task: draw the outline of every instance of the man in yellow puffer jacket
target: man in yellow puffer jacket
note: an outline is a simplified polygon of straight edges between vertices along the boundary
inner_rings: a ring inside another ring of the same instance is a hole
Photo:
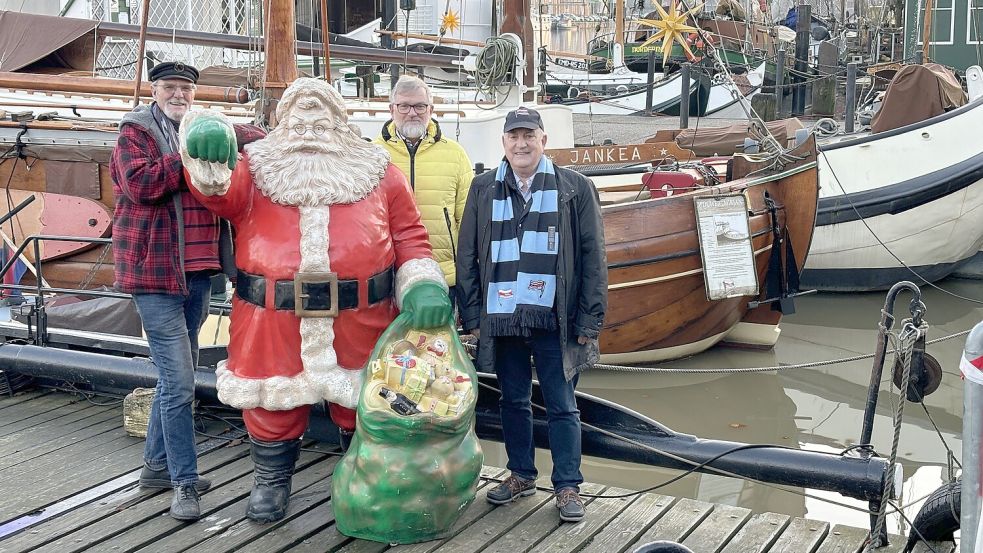
[[[414,192],[423,222],[428,232],[435,259],[439,264],[451,289],[451,298],[456,299],[453,291],[456,281],[454,261],[458,232],[473,174],[471,162],[465,150],[456,142],[442,135],[439,125],[432,119],[433,109],[431,92],[427,84],[416,77],[404,75],[397,82],[390,95],[390,110],[392,119],[384,125],[381,134],[374,142],[384,146],[391,154],[392,162],[404,172]]]

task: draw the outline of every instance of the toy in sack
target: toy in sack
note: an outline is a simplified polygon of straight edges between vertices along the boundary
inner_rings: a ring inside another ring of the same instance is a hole
[[[476,373],[454,329],[448,325],[423,331],[410,328],[408,317],[401,315],[384,332],[370,358],[357,410],[356,431],[348,451],[335,469],[333,477],[333,503],[337,527],[344,535],[387,543],[413,543],[446,537],[459,517],[475,498],[483,457],[474,428],[474,411],[477,392]]]

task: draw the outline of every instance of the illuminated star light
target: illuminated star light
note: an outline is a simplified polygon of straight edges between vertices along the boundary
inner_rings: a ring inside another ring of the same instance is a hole
[[[642,44],[639,48],[643,48],[658,40],[662,39],[663,63],[664,65],[667,61],[673,42],[678,42],[691,57],[695,57],[683,35],[693,32],[698,32],[697,28],[686,24],[688,17],[697,14],[704,4],[700,4],[688,11],[678,12],[676,0],[672,0],[668,13],[657,1],[654,6],[660,13],[661,20],[638,19],[639,24],[659,29],[656,33]]]
[[[458,15],[455,11],[447,10],[443,16],[440,28],[440,34],[442,35],[449,31],[453,32],[460,27],[461,21]]]

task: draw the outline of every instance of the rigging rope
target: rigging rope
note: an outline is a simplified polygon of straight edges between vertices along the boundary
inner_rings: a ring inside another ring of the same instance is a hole
[[[812,368],[851,362],[873,358],[875,354],[869,353],[842,358],[828,360],[764,367],[705,368],[671,367],[651,367],[597,363],[592,367],[599,369],[624,372],[648,373],[685,374],[734,374],[767,372],[806,368]],[[968,335],[971,330],[966,330],[932,340],[927,341],[926,346]],[[463,335],[462,343],[469,352],[473,353],[477,352],[477,346],[471,340],[468,335]],[[886,353],[891,353],[896,350],[890,349]]]
[[[888,467],[892,467],[896,464],[898,450],[906,396],[910,380],[912,353],[915,344],[920,337],[924,336],[928,329],[928,325],[923,321],[916,327],[910,319],[904,321],[901,333],[900,331],[898,353],[894,354],[896,361],[900,360],[902,371],[900,390],[900,399],[894,412],[892,445],[888,460]],[[865,553],[870,553],[872,548],[879,545],[881,532],[884,527],[886,511],[893,490],[895,471],[889,469],[886,473],[882,495],[874,526],[871,533],[871,537],[865,549]]]

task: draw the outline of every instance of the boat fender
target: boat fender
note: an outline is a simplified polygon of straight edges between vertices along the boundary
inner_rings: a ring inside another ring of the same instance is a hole
[[[957,478],[954,482],[946,483],[933,492],[925,501],[912,522],[912,528],[904,552],[909,553],[917,543],[923,539],[930,541],[953,541],[953,533],[960,528],[961,500],[961,478]]]
[[[805,143],[808,138],[810,134],[810,130],[805,128],[797,129],[795,133],[795,146],[797,147]]]
[[[973,65],[966,69],[966,78],[968,97],[968,101],[971,102],[980,97],[983,96],[983,69],[978,65]]]
[[[570,88],[569,86],[567,93],[567,97],[570,99],[574,99],[579,97],[580,93],[580,92],[579,88],[572,86]]]
[[[678,543],[661,540],[645,544],[635,549],[632,553],[694,553],[691,549]]]
[[[759,149],[760,143],[756,140],[745,136],[742,148],[744,154],[754,154],[759,153]]]

